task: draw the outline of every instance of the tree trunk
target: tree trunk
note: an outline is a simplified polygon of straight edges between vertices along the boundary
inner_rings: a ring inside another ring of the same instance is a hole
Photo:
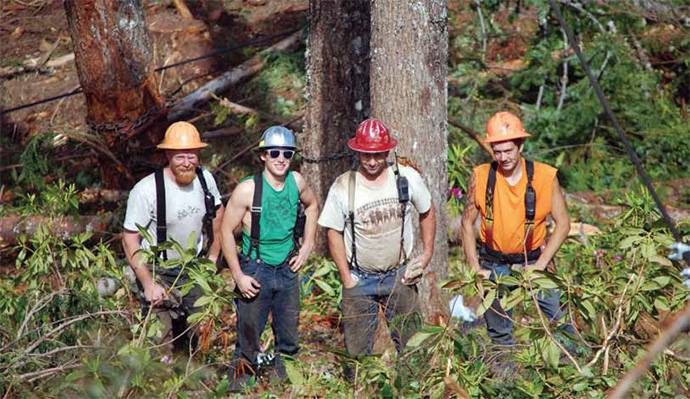
[[[372,1],[371,58],[371,100],[372,116],[380,118],[399,139],[398,154],[408,157],[419,166],[431,192],[432,198],[437,214],[437,229],[434,256],[420,288],[420,299],[425,316],[430,321],[448,313],[446,304],[439,292],[438,281],[447,275],[448,258],[446,197],[448,188],[447,181],[447,61],[448,38],[447,29],[447,0],[420,0],[415,2],[399,1]]]
[[[128,153],[128,163],[137,158],[131,156],[139,148],[149,147],[161,140],[159,129],[147,129],[158,115],[157,110],[165,103],[158,91],[152,64],[151,42],[144,18],[143,7],[140,0],[122,0],[118,1],[98,0],[66,0],[64,4],[70,33],[74,49],[77,71],[87,103],[87,122],[105,146],[113,153]],[[104,158],[101,163],[101,177],[106,188],[129,188],[133,182],[132,164],[119,163],[109,158]],[[148,134],[136,143],[129,143],[128,139],[146,129]]]
[[[301,139],[304,154],[310,158],[319,158],[348,151],[346,142],[349,137],[353,136],[358,123],[369,115],[369,75],[370,5],[369,0],[342,1],[338,0],[310,0],[310,24],[307,59],[308,83],[307,93],[308,101],[305,117],[305,132]],[[337,176],[351,167],[350,158],[341,159],[319,163],[304,163],[302,169],[311,185],[319,201],[323,204],[329,188]],[[317,248],[321,253],[325,252],[324,237],[320,236],[317,243]]]

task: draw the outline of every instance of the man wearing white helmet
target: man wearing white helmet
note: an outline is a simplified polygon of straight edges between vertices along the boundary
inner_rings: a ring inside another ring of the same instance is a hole
[[[274,372],[281,381],[287,377],[281,354],[294,355],[298,350],[298,322],[300,306],[300,297],[298,272],[312,251],[315,239],[318,204],[314,194],[301,174],[290,170],[290,165],[296,150],[295,137],[292,131],[282,126],[273,126],[266,130],[259,145],[260,157],[264,164],[264,171],[242,181],[233,192],[221,226],[223,251],[240,295],[236,300],[238,342],[229,375],[232,391],[240,391],[255,373],[260,352],[260,338],[270,312],[272,316],[272,327],[275,338]],[[239,255],[233,233],[238,226],[242,226],[242,248]],[[300,246],[299,237],[303,234],[303,240]],[[300,202],[305,209],[302,214]]]
[[[122,236],[123,247],[128,261],[136,276],[143,295],[143,310],[147,313],[151,307],[163,324],[163,342],[169,344],[173,341],[176,348],[183,349],[187,340],[195,330],[187,327],[186,318],[200,309],[193,306],[202,293],[197,285],[184,296],[180,297],[177,289],[188,281],[187,272],[179,267],[163,268],[156,264],[148,265],[142,254],[137,251],[141,248],[147,249],[173,239],[186,250],[192,250],[215,263],[219,255],[220,248],[219,229],[224,209],[214,178],[208,171],[201,168],[199,158],[200,150],[208,145],[200,141],[199,131],[189,122],[175,122],[167,129],[164,140],[157,147],[165,151],[168,162],[167,166],[143,178],[130,191]],[[161,258],[169,260],[180,259],[182,255],[172,248],[160,253]],[[154,241],[150,243],[140,235],[140,229],[145,229]],[[186,248],[191,240],[192,248]]]

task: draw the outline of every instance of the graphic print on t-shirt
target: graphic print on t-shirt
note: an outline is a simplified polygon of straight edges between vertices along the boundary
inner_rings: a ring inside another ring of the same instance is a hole
[[[400,228],[402,217],[402,207],[397,198],[386,198],[367,203],[362,206],[357,208],[355,218],[362,221],[362,232],[366,235],[376,235]]]
[[[201,208],[195,207],[191,205],[187,205],[185,209],[178,209],[177,213],[177,217],[178,221],[180,221],[188,216],[197,214],[201,212]]]

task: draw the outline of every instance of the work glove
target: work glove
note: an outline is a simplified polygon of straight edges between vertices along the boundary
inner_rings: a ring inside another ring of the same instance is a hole
[[[684,285],[689,289],[690,289],[690,266],[689,268],[685,268],[681,273],[682,276],[686,278],[685,279],[683,282]]]
[[[472,309],[464,305],[464,300],[462,295],[458,295],[451,299],[449,303],[449,307],[451,311],[451,317],[456,318],[462,321],[468,322],[472,322],[476,320],[476,315]]]
[[[402,281],[405,285],[414,285],[420,280],[423,273],[423,267],[421,257],[415,257],[408,262],[406,268]]]
[[[690,251],[690,245],[680,242],[676,242],[669,247],[673,252],[667,257],[674,261],[682,261],[685,253]]]
[[[670,246],[670,249],[674,251],[667,257],[674,261],[682,261],[686,252],[690,252],[690,245],[684,244],[686,243],[676,242]],[[690,267],[686,267],[680,274],[686,279],[682,282],[686,287],[690,289]]]

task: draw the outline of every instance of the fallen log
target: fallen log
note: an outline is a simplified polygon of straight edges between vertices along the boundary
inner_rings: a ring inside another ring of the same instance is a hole
[[[212,80],[172,105],[167,115],[168,121],[173,121],[178,120],[184,115],[193,111],[196,107],[205,103],[212,99],[214,94],[223,91],[245,79],[250,77],[259,72],[264,67],[264,59],[263,54],[258,54],[240,65]],[[288,50],[297,44],[303,32],[300,30],[268,48],[262,53]]]
[[[88,204],[104,202],[107,203],[114,203],[125,199],[129,191],[108,189],[92,188],[87,188],[78,194],[80,204]]]
[[[35,215],[23,216],[15,214],[6,215],[0,219],[0,249],[16,244],[20,235],[24,234],[30,236],[34,235],[41,226],[47,227],[51,234],[65,240],[74,235],[88,231],[98,235],[105,231],[112,218],[112,214],[107,213],[99,215],[83,215],[71,217],[69,216],[51,217]]]

